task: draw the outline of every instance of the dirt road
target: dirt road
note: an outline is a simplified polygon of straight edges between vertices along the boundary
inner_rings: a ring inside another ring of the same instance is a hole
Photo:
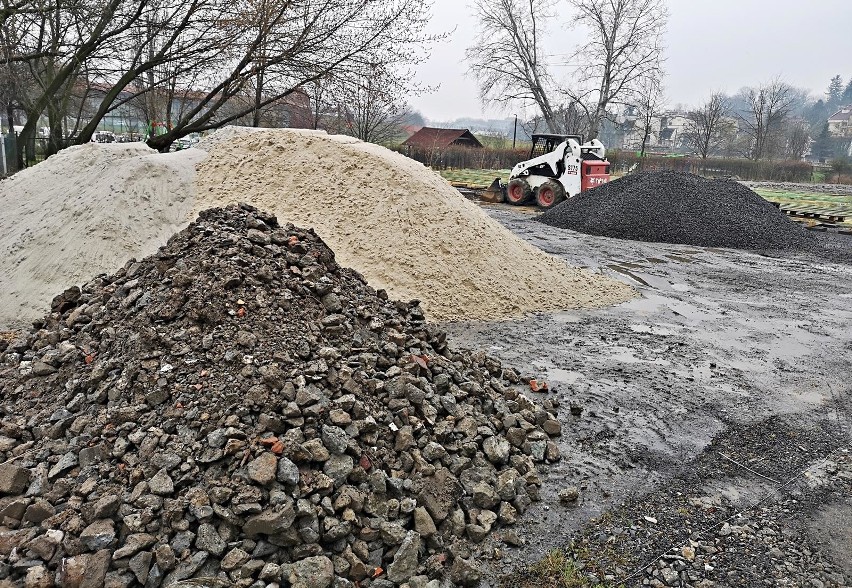
[[[797,507],[779,508],[778,526],[803,535],[801,542],[816,545],[842,537],[813,522],[829,515],[834,519],[850,521],[851,503],[809,490],[808,495],[821,500],[796,500],[791,493],[803,491],[799,479],[776,491],[781,481],[830,461],[834,463],[849,444],[849,407],[852,355],[852,266],[807,256],[776,258],[740,251],[642,243],[589,236],[536,224],[531,216],[500,205],[487,210],[519,236],[568,261],[621,279],[639,289],[643,297],[608,310],[560,313],[501,323],[459,323],[448,325],[455,345],[486,349],[522,373],[549,380],[564,425],[560,448],[565,459],[548,473],[541,501],[528,512],[518,533],[529,541],[527,547],[507,550],[501,559],[492,561],[495,577],[581,536],[583,544],[616,544],[621,550],[620,565],[601,557],[587,567],[610,581],[624,580],[637,564],[640,572],[625,584],[680,585],[680,581],[707,581],[706,586],[749,585],[751,576],[717,578],[728,570],[704,571],[698,579],[679,569],[664,576],[665,565],[641,573],[643,562],[668,541],[674,548],[691,537],[673,538],[673,529],[693,527],[692,519],[710,520],[744,508],[766,495],[762,507],[791,500]],[[842,569],[852,581],[852,549],[831,550],[817,563],[801,563],[787,576],[842,586]],[[633,521],[622,534],[588,522],[606,511]],[[580,498],[575,506],[560,506],[558,492],[566,486],[579,486]],[[676,511],[673,496],[713,505],[713,518],[700,505]],[[643,540],[644,515],[662,522]],[[762,542],[754,555],[769,562],[770,543]],[[839,466],[821,488],[835,489]]]

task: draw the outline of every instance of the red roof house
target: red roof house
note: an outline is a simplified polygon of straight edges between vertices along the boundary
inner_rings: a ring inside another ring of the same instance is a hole
[[[428,149],[445,148],[451,146],[461,146],[479,148],[484,147],[468,129],[447,129],[426,127],[422,127],[402,144],[405,146],[420,149]]]

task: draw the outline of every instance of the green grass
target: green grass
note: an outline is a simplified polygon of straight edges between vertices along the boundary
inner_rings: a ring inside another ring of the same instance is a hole
[[[462,169],[448,169],[446,170],[440,170],[438,173],[447,180],[454,183],[463,183],[473,187],[487,188],[492,183],[494,179],[498,177],[504,182],[508,182],[508,177],[511,170],[484,170]]]

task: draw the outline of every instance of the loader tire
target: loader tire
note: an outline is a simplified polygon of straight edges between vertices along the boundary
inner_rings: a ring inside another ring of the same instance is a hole
[[[536,202],[539,207],[543,209],[548,209],[553,207],[565,200],[566,196],[564,187],[558,182],[552,180],[548,180],[540,186],[536,192]]]
[[[522,178],[517,178],[510,180],[507,189],[506,196],[506,200],[509,204],[516,205],[521,205],[529,201],[532,196],[532,190],[528,182]]]

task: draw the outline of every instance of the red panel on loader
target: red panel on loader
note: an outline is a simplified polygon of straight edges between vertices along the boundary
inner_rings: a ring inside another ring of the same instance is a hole
[[[609,170],[611,164],[607,161],[591,161],[587,160],[582,162],[581,167],[581,191],[585,191],[609,182],[610,178]]]

